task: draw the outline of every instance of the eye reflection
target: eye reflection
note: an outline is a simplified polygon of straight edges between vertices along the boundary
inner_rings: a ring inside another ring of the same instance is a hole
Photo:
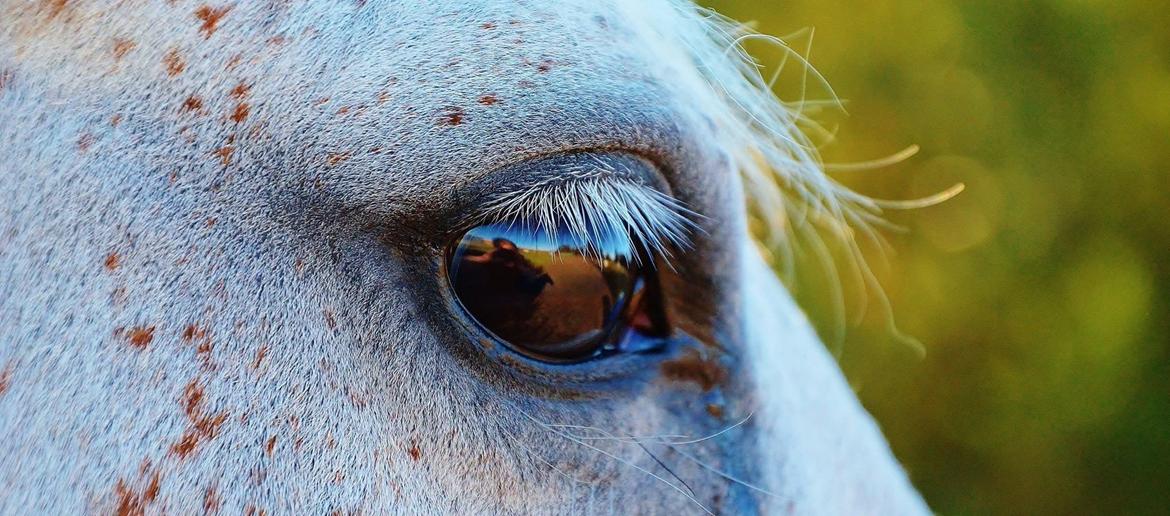
[[[617,351],[645,351],[656,346],[654,337],[664,336],[666,327],[659,303],[652,269],[625,238],[589,245],[569,236],[568,230],[548,235],[523,227],[494,224],[473,228],[453,245],[449,253],[448,275],[455,295],[466,311],[484,328],[519,351],[537,359],[554,362],[581,361]]]

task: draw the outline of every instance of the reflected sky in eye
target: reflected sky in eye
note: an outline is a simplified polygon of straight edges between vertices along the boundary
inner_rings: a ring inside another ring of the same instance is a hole
[[[504,237],[512,241],[518,248],[555,254],[559,251],[569,251],[576,253],[584,249],[590,254],[603,258],[631,263],[636,261],[636,254],[628,234],[602,230],[587,225],[588,235],[580,235],[570,229],[567,225],[559,224],[553,232],[534,224],[523,222],[507,222],[484,225],[477,227],[468,232],[464,238],[483,239],[490,243],[493,238]]]

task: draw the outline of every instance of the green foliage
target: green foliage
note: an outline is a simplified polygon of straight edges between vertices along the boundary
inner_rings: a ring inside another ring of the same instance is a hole
[[[923,148],[918,157],[878,171],[837,173],[838,180],[874,198],[903,199],[926,196],[963,181],[968,190],[943,206],[888,214],[910,232],[890,235],[893,252],[885,267],[876,252],[871,257],[892,301],[900,328],[925,343],[925,358],[894,339],[872,304],[860,324],[849,328],[838,357],[863,402],[879,420],[894,449],[933,508],[942,514],[1160,514],[1170,502],[1170,195],[1170,9],[1159,1],[1029,0],[1012,2],[799,0],[773,4],[746,0],[719,0],[706,3],[736,20],[754,21],[757,31],[780,35],[813,26],[817,32],[810,59],[844,100],[848,116],[830,110],[820,117],[837,135],[822,151],[826,162],[853,162],[889,155],[915,143]],[[836,323],[817,283],[806,279],[793,287],[825,335],[833,335]],[[801,98],[799,69],[790,60],[776,90],[787,101]],[[749,47],[768,72],[783,56],[774,49]],[[791,46],[802,51],[808,37],[795,37]],[[825,98],[822,88],[806,92],[807,98]]]

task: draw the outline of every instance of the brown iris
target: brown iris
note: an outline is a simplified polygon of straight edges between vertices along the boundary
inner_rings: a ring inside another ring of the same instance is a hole
[[[667,334],[649,259],[638,254],[627,239],[586,243],[570,236],[537,232],[523,226],[493,224],[476,227],[464,234],[449,250],[448,276],[456,297],[465,310],[485,329],[517,350],[533,358],[553,362],[581,361],[619,351],[643,351],[654,348],[656,339]]]

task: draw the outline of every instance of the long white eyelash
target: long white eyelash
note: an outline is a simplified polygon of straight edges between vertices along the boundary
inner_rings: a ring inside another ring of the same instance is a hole
[[[691,235],[698,227],[692,219],[701,217],[670,196],[627,178],[605,174],[587,174],[581,178],[578,170],[573,172],[570,179],[549,181],[541,185],[504,194],[488,203],[478,216],[479,220],[529,228],[537,236],[552,242],[571,240],[586,243],[586,253],[597,259],[616,257],[616,249],[643,249],[652,256],[660,256],[669,263],[673,250],[685,250],[691,247]],[[633,260],[639,264],[643,257],[634,252]]]

